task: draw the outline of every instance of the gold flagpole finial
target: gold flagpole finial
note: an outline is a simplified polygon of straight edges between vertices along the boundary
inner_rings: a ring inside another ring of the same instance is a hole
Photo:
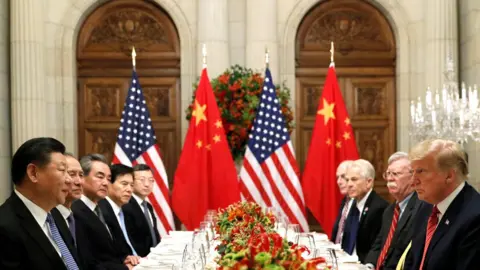
[[[332,64],[334,61],[334,43],[332,40],[331,45],[331,50],[330,48],[331,57],[330,57]]]
[[[132,54],[131,52],[132,60],[133,68],[137,67],[136,66],[136,52],[134,46],[132,48]]]
[[[267,69],[269,66],[269,51],[267,47],[265,49],[265,62]]]
[[[202,47],[203,64],[203,68],[206,68],[207,66],[206,57],[207,59],[207,53],[206,44],[203,44]]]

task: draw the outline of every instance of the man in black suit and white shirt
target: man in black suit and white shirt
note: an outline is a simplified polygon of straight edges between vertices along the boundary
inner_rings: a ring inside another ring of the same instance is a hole
[[[0,208],[0,270],[28,270],[35,269],[40,270],[63,269],[73,270],[80,269],[78,265],[74,247],[68,244],[63,237],[68,233],[57,227],[50,212],[56,205],[64,203],[68,190],[68,186],[71,180],[67,173],[67,166],[64,154],[65,148],[63,144],[54,138],[34,138],[26,142],[17,150],[12,159],[12,180],[15,185],[15,189],[11,196]]]
[[[412,162],[413,182],[419,198],[426,202],[419,210],[413,226],[415,234],[412,240],[412,246],[406,260],[404,269],[419,270],[445,270],[449,269],[464,270],[480,269],[480,194],[466,182],[469,173],[464,151],[458,143],[446,140],[437,139],[423,141],[412,148],[409,155]]]
[[[117,247],[100,208],[97,203],[107,196],[108,183],[111,176],[110,168],[104,156],[97,154],[90,154],[80,158],[80,163],[84,172],[84,177],[83,194],[80,200],[75,201],[72,205],[72,209],[75,217],[77,234],[85,237],[85,244],[79,247],[82,254],[92,254],[87,260],[88,268],[100,268],[118,270],[132,269],[138,262],[137,256],[130,256]]]
[[[346,176],[345,178],[347,167],[354,161],[350,160],[346,160],[341,162],[337,168],[336,175],[336,179],[340,192],[344,197],[341,202],[340,208],[332,231],[331,238],[332,242],[338,244],[342,242],[343,233],[346,220],[351,206],[353,202],[353,199],[350,199],[348,195],[348,190]]]
[[[385,209],[389,204],[383,199],[373,190],[373,186],[375,175],[375,170],[370,162],[363,159],[353,161],[348,167],[346,174],[349,197],[355,199],[349,212],[346,223],[342,243],[342,247],[348,254],[356,254],[361,262],[363,263],[379,232],[381,227],[382,216]]]
[[[112,173],[108,187],[108,196],[103,200],[99,201],[99,205],[101,208],[108,226],[115,242],[116,249],[121,249],[123,253],[136,256],[137,254],[130,240],[130,236],[128,234],[125,223],[125,215],[122,206],[129,202],[132,195],[133,185],[133,168],[120,164],[115,164],[110,167]]]
[[[134,181],[132,198],[130,200],[123,208],[126,216],[126,224],[128,233],[131,237],[132,243],[139,256],[144,257],[150,253],[150,248],[156,246],[160,241],[160,237],[157,228],[157,221],[153,211],[152,205],[146,201],[147,196],[152,192],[153,186],[155,180],[150,167],[145,164],[138,164],[133,168],[134,172]]]
[[[417,211],[421,203],[414,191],[412,184],[411,165],[407,153],[403,152],[395,152],[388,160],[388,167],[383,176],[387,183],[387,187],[391,195],[395,198],[395,202],[390,205],[384,212],[381,230],[367,256],[366,263],[371,269],[384,270],[392,270],[396,269],[397,264],[405,249],[411,240],[413,235],[412,225]]]

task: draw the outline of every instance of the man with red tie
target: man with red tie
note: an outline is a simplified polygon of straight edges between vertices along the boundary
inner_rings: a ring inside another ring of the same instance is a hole
[[[406,152],[396,152],[389,157],[388,162],[388,167],[383,176],[386,182],[389,192],[395,200],[383,213],[381,230],[367,256],[366,260],[366,264],[370,269],[383,270],[394,270],[405,249],[408,245],[413,235],[412,225],[416,214],[421,204],[421,202],[414,191],[412,184],[411,163]]]
[[[410,152],[409,157],[412,162],[413,183],[419,198],[427,203],[420,207],[414,223],[414,230],[416,234],[412,240],[412,248],[406,260],[404,269],[427,270],[441,270],[445,269],[468,270],[479,269],[480,265],[480,194],[466,182],[468,178],[468,167],[464,151],[458,143],[449,140],[435,139],[424,141],[413,147]]]

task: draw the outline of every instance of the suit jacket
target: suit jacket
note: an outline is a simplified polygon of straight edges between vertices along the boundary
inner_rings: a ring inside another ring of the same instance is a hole
[[[113,209],[108,201],[105,199],[98,202],[103,214],[106,222],[108,226],[114,242],[117,249],[126,256],[134,254],[133,252],[125,239],[119,223]]]
[[[339,227],[338,228],[339,224],[342,214],[342,211],[344,207],[346,202],[348,202],[348,198],[349,199],[346,195],[342,200],[341,203],[336,219],[332,230],[331,239],[332,242],[335,242]]]
[[[464,187],[452,202],[440,220],[429,245],[426,255],[423,270],[442,270],[447,269],[466,270],[479,269],[480,263],[480,196],[476,190],[466,182]],[[429,217],[431,214],[433,206],[425,202],[419,210],[413,226],[416,233],[412,240],[412,247],[407,259],[404,269],[413,269],[417,270],[421,264],[426,236],[426,230]]]
[[[399,260],[412,238],[414,232],[412,228],[413,222],[418,210],[422,203],[418,198],[417,194],[414,191],[398,222],[388,251],[385,258],[384,263],[381,269],[387,270],[394,270],[396,267]],[[396,203],[393,203],[384,211],[381,230],[367,256],[365,263],[370,263],[376,266],[377,261],[384,246],[390,229],[396,205]]]
[[[62,259],[26,206],[13,191],[11,195],[0,208],[0,269],[5,270],[49,270],[54,269],[58,270],[67,269]]]
[[[124,253],[115,246],[115,243],[107,229],[94,212],[90,210],[82,200],[77,200],[72,205],[72,211],[73,211],[76,223],[76,231],[77,239],[82,238],[85,240],[83,245],[79,246],[81,254],[91,254],[85,259],[89,269],[128,270],[127,266],[123,263],[126,257]]]
[[[373,189],[367,199],[364,207],[362,213],[360,213],[360,218],[358,230],[355,244],[357,256],[362,263],[364,263],[367,255],[373,244],[381,228],[382,219],[383,213],[387,206],[388,206],[388,202],[381,198]],[[344,236],[342,242],[346,241],[348,234],[351,233],[346,226],[344,233]],[[350,222],[347,217],[347,223]]]
[[[125,215],[125,221],[128,233],[130,237],[131,242],[139,256],[144,257],[150,253],[150,249],[153,245],[152,238],[147,221],[144,214],[143,210],[134,198],[132,197],[129,202],[123,206],[123,208]],[[157,228],[157,223],[156,218],[153,218],[153,227],[155,234],[156,239],[156,243],[160,243],[160,237]],[[148,204],[149,211],[153,217],[155,217],[152,206]]]

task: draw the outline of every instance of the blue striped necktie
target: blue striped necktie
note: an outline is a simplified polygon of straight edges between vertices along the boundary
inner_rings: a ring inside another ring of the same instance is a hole
[[[66,245],[62,237],[59,232],[54,220],[51,214],[49,212],[47,215],[47,220],[46,220],[49,226],[52,237],[54,241],[57,245],[59,249],[65,264],[66,264],[68,270],[78,270],[79,268],[76,263],[70,251]]]

